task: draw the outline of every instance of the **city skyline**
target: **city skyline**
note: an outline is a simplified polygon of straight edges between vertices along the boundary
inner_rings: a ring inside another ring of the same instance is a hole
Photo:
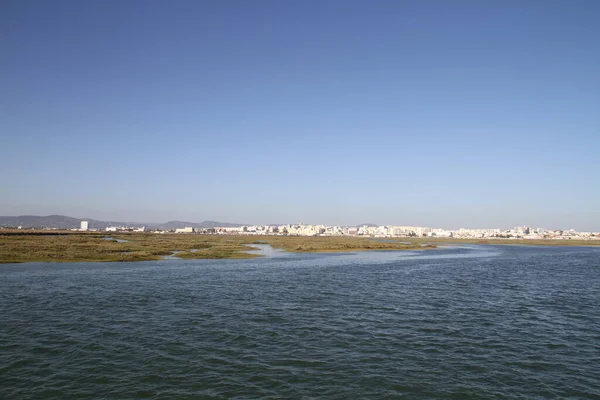
[[[456,231],[464,229],[471,230],[494,230],[507,231],[515,228],[524,227],[553,231],[567,231],[572,230],[578,232],[591,232],[596,233],[600,232],[600,227],[593,229],[579,229],[572,226],[553,226],[542,224],[539,225],[523,223],[510,225],[478,226],[461,225],[459,226],[444,226],[437,224],[416,224],[364,221],[360,223],[340,223],[332,224],[320,222],[290,221],[285,221],[266,223],[262,222],[248,223],[244,223],[237,221],[214,219],[166,219],[161,222],[148,220],[116,219],[107,219],[103,220],[86,216],[82,217],[57,214],[43,215],[26,214],[15,216],[0,216],[0,227],[8,225],[1,220],[8,218],[33,217],[38,218],[59,217],[63,217],[80,220],[72,224],[86,223],[86,230],[89,222],[89,229],[99,229],[98,222],[103,230],[104,225],[127,227],[137,227],[146,225],[150,227],[158,227],[174,223],[198,225],[208,223],[212,226],[218,227],[222,226],[255,227],[260,226],[264,227],[275,226],[289,226],[293,225],[304,226],[326,226],[349,227],[360,227],[364,226],[381,227],[385,226],[390,227],[414,227],[438,230]],[[38,225],[33,224],[38,227],[48,227],[42,223]],[[34,225],[26,224],[27,228]]]
[[[6,57],[1,78],[0,107],[2,160],[0,208],[1,215],[60,214],[106,219],[144,221],[209,219],[249,223],[307,222],[350,225],[367,222],[450,227],[514,226],[521,224],[591,230],[600,229],[600,187],[598,183],[600,136],[600,51],[598,47],[600,1],[468,1],[394,2],[338,1],[315,2],[175,1],[63,1],[6,2],[2,4],[0,50]]]

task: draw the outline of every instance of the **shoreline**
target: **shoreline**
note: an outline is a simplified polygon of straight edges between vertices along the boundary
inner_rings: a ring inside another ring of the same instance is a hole
[[[475,238],[471,239],[463,238],[427,238],[427,241],[439,244],[458,244],[463,243],[467,244],[490,245],[542,246],[595,247],[600,247],[600,240],[562,239],[512,239],[490,238]],[[421,241],[421,238],[416,239]]]

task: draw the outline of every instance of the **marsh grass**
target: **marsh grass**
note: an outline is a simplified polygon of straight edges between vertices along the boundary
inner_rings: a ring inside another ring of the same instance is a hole
[[[158,260],[178,250],[177,258],[194,259],[252,258],[259,255],[246,253],[253,248],[251,243],[264,244],[290,252],[346,252],[388,250],[426,250],[435,248],[436,244],[455,243],[530,245],[600,245],[600,241],[570,240],[518,240],[484,239],[410,238],[379,239],[355,237],[262,236],[258,237],[239,235],[218,235],[131,233],[111,234],[108,241],[104,233],[21,231],[2,231],[0,235],[0,263],[11,263],[40,261],[65,262],[92,261],[129,261]],[[117,239],[125,239],[127,242],[118,242]]]
[[[128,261],[157,260],[178,251],[177,257],[189,259],[251,258],[259,257],[246,251],[255,249],[248,243],[258,242],[292,252],[339,252],[381,250],[411,250],[424,248],[418,243],[405,244],[406,240],[379,242],[367,238],[337,237],[262,236],[258,239],[254,237],[244,236],[153,234],[137,234],[133,233],[110,235],[111,240],[106,240],[106,235],[99,233],[65,232],[55,233],[13,231],[0,233],[0,263],[11,263],[41,261],[64,262],[89,261]],[[118,242],[117,239],[125,239],[127,242]]]

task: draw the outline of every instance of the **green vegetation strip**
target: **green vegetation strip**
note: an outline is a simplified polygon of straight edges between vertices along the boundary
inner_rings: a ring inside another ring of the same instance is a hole
[[[254,258],[258,255],[246,253],[254,248],[247,244],[251,242],[269,244],[274,247],[293,252],[344,252],[378,250],[405,250],[426,249],[436,247],[429,245],[425,247],[419,243],[407,243],[406,239],[381,242],[366,238],[342,237],[320,237],[262,236],[260,238],[248,236],[236,236],[169,234],[124,234],[110,235],[108,241],[106,234],[93,233],[65,232],[49,234],[41,234],[37,232],[0,232],[0,263],[36,262],[127,261],[157,260],[177,252],[176,257],[190,259]]]
[[[149,234],[127,233],[108,236],[104,233],[56,232],[47,233],[42,231],[2,231],[0,235],[0,263],[36,262],[127,261],[158,260],[177,252],[176,257],[187,259],[214,259],[251,258],[260,256],[246,252],[254,249],[250,243],[268,244],[275,248],[291,252],[348,252],[382,250],[425,250],[432,249],[441,244],[462,243],[516,245],[600,245],[600,241],[570,240],[517,240],[485,239],[402,238],[386,239],[355,237],[248,236],[177,234]]]

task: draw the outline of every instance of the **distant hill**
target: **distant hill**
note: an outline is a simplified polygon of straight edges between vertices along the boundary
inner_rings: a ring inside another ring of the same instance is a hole
[[[27,227],[42,227],[63,229],[78,228],[82,219],[75,218],[61,215],[37,216],[31,215],[23,215],[21,216],[0,216],[0,226],[7,227],[16,227],[20,226]],[[88,220],[90,224],[90,228],[94,228],[94,222],[98,222],[100,221]]]
[[[0,216],[0,227],[16,227],[20,226],[28,228],[42,228],[71,229],[80,227],[80,222],[84,220],[89,221],[89,229],[103,229],[109,226],[122,226],[139,227],[144,226],[150,228],[175,229],[186,227],[202,228],[225,227],[236,227],[243,226],[242,224],[224,223],[213,221],[194,222],[176,221],[170,221],[162,224],[156,223],[123,222],[121,221],[102,221],[89,218],[75,218],[62,215],[37,216],[31,215],[23,215],[21,216]]]

